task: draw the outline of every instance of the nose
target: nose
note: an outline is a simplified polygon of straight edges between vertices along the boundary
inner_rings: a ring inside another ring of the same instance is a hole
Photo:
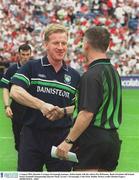
[[[27,60],[29,59],[29,56],[28,55],[24,55],[24,59]]]
[[[62,43],[59,43],[58,48],[62,48]]]

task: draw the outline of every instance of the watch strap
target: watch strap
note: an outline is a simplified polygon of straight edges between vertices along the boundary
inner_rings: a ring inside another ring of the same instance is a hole
[[[72,139],[67,138],[66,137],[65,142],[69,144],[74,144],[74,141],[70,140]]]

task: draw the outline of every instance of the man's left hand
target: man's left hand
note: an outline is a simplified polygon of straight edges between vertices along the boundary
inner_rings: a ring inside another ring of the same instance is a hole
[[[66,160],[67,159],[67,155],[70,150],[71,149],[73,145],[71,144],[69,144],[64,141],[57,147],[57,152],[56,153],[59,158],[59,159],[64,160]]]

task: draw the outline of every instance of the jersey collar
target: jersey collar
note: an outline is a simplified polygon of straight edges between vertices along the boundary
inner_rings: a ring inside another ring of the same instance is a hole
[[[42,66],[47,66],[45,67],[52,66],[49,62],[47,56],[45,56],[41,58],[41,62]],[[63,64],[62,68],[67,71],[68,71],[68,67],[64,61],[63,60]]]
[[[21,65],[21,63],[19,62],[17,62],[17,69],[20,69]]]
[[[98,59],[96,60],[95,60],[91,63],[89,64],[89,68],[91,68],[95,66],[95,65],[102,64],[110,64],[110,59]]]

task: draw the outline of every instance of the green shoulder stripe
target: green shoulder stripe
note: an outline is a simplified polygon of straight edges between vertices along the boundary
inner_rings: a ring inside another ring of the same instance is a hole
[[[2,78],[1,81],[2,82],[6,84],[9,84],[10,81],[4,78]]]
[[[12,78],[16,78],[21,80],[25,82],[27,85],[28,87],[30,84],[30,83],[29,79],[25,76],[21,74],[17,73],[16,72]]]

